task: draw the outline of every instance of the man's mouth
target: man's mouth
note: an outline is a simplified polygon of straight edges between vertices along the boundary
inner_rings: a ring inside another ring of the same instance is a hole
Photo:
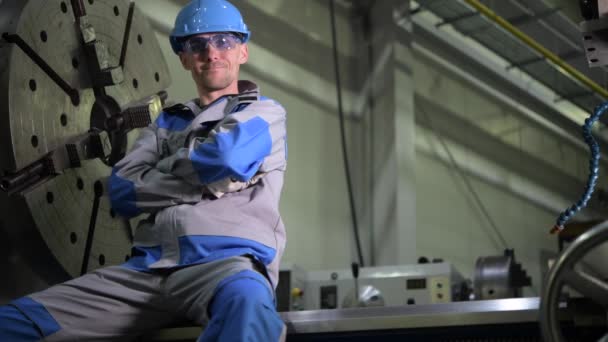
[[[212,70],[222,69],[226,67],[225,65],[218,63],[213,63],[215,64],[210,64],[206,66],[203,67],[204,72],[205,71]]]

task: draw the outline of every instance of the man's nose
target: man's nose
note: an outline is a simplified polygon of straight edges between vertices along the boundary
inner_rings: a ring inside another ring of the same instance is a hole
[[[205,55],[208,61],[209,60],[215,60],[219,58],[219,56],[220,52],[214,47],[210,44],[207,44]]]

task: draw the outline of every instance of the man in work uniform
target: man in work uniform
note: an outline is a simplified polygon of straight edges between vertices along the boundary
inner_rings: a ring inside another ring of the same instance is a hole
[[[239,67],[249,59],[247,43],[250,33],[238,10],[226,0],[194,0],[185,6],[177,16],[170,43],[185,69],[190,72],[197,88],[198,99],[165,109],[154,123],[143,130],[127,156],[114,166],[108,185],[113,210],[126,218],[148,213],[137,229],[131,257],[125,264],[97,270],[78,278],[16,300],[0,308],[0,341],[127,341],[148,331],[178,322],[191,321],[205,327],[199,341],[275,341],[284,338],[285,328],[275,309],[274,292],[278,278],[278,267],[285,245],[285,231],[278,209],[286,162],[286,112],[276,101],[262,96],[254,82],[238,81]]]

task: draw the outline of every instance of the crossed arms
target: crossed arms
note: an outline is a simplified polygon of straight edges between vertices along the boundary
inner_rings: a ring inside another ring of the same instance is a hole
[[[239,191],[259,181],[265,173],[275,170],[284,170],[286,165],[286,113],[282,106],[271,100],[255,101],[241,111],[226,115],[206,137],[193,137],[187,147],[180,148],[172,155],[164,157],[159,152],[157,134],[159,127],[159,120],[142,129],[130,152],[114,166],[109,181],[109,193],[113,209],[117,214],[127,217],[137,216],[141,213],[154,213],[169,206],[215,199],[207,197],[203,198],[203,193],[207,192],[219,199],[224,193]]]

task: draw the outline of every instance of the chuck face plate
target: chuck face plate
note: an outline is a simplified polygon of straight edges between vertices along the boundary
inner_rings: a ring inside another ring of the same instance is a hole
[[[170,81],[169,69],[164,59],[155,34],[142,11],[132,2],[121,0],[0,0],[0,168],[1,172],[0,211],[0,261],[9,271],[8,278],[20,283],[20,293],[38,289],[26,284],[49,284],[67,279],[99,267],[122,263],[128,258],[132,237],[131,222],[116,216],[112,211],[107,197],[106,180],[114,163],[121,158],[137,135],[138,127],[143,127],[155,119],[161,109]],[[38,275],[39,281],[29,280],[32,274]]]

